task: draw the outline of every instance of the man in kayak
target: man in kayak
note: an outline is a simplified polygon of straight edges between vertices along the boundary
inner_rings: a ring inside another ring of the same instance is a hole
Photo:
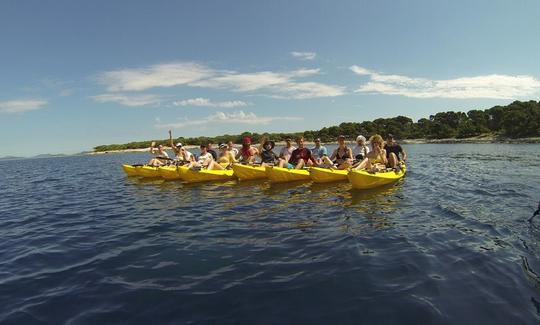
[[[338,148],[335,149],[330,157],[322,158],[326,166],[331,166],[331,167],[335,166],[341,170],[349,168],[352,166],[353,156],[352,150],[346,145],[345,140],[346,139],[344,135],[340,135],[338,138]]]
[[[174,160],[177,165],[181,165],[185,163],[188,163],[192,161],[192,157],[193,155],[187,150],[183,147],[182,143],[178,142],[175,146],[172,136],[172,132],[173,131],[169,130],[169,135],[170,145],[172,149],[175,154],[175,158]]]
[[[289,160],[293,151],[297,148],[293,146],[292,145],[292,140],[289,136],[285,139],[286,144],[280,151],[278,159],[280,161],[278,162],[280,166],[285,165]]]
[[[188,168],[206,168],[213,161],[213,157],[212,156],[207,150],[207,145],[205,144],[201,144],[200,147],[200,154],[197,160],[193,159],[191,163],[188,166]]]
[[[150,153],[154,155],[154,159],[153,157],[148,163],[148,165],[154,167],[158,167],[166,165],[169,160],[171,160],[168,155],[166,151],[164,149],[163,145],[159,144],[156,148],[156,143],[154,140],[151,144],[150,149]]]
[[[384,149],[386,152],[388,163],[387,161],[387,166],[395,170],[399,170],[401,161],[405,162],[407,158],[407,154],[399,144],[394,140],[394,136],[392,134],[388,134],[386,142]]]
[[[236,158],[238,160],[240,160],[244,163],[252,164],[258,153],[257,149],[252,147],[251,144],[251,138],[246,136],[243,140],[242,147]]]
[[[326,147],[321,145],[321,141],[319,137],[314,140],[316,146],[310,149],[312,155],[315,160],[315,164],[318,166],[322,166],[324,163],[323,159],[327,156],[327,149]]]
[[[363,135],[359,135],[356,139],[357,144],[353,149],[353,151],[354,163],[359,162],[361,162],[367,155],[370,151],[370,150],[366,143],[366,139]]]
[[[301,169],[306,166],[313,166],[315,163],[315,159],[312,155],[310,150],[304,147],[304,137],[298,137],[297,142],[298,148],[293,151],[289,160],[286,165],[283,159],[280,163],[279,167],[285,167],[285,164],[288,169]]]

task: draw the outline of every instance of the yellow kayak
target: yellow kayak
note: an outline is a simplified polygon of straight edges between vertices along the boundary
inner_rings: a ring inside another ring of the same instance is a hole
[[[123,164],[122,167],[123,171],[128,175],[126,176],[139,176],[139,169],[143,166],[141,165],[133,165]]]
[[[211,170],[203,169],[199,170],[185,169],[181,175],[182,180],[189,183],[201,182],[212,181],[221,181],[232,180],[236,178],[233,170]]]
[[[274,183],[286,182],[299,181],[309,181],[310,179],[309,171],[302,169],[291,169],[276,167],[267,166],[265,169],[266,174],[269,180]]]
[[[239,164],[235,164],[231,166],[234,173],[239,180],[246,180],[263,179],[267,177],[265,171],[265,167],[260,166],[248,165]]]
[[[155,178],[160,177],[159,170],[158,172],[158,167],[147,166],[145,165],[146,166],[142,166],[136,170],[138,170],[138,176],[141,176],[145,178]]]
[[[181,179],[181,167],[173,166],[163,166],[158,168],[159,175],[163,178],[167,180],[176,180]]]
[[[310,176],[313,182],[317,183],[321,183],[341,181],[345,181],[348,179],[347,176],[349,172],[348,170],[343,170],[324,168],[314,167],[310,167]]]
[[[396,182],[404,176],[406,172],[406,168],[404,164],[399,172],[391,171],[379,172],[372,174],[364,170],[351,170],[348,175],[348,178],[351,184],[354,189],[370,189],[389,184]]]

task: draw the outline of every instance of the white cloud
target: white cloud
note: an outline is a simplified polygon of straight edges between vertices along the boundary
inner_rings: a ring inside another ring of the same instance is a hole
[[[117,70],[106,72],[100,75],[98,79],[102,84],[106,85],[109,91],[141,91],[157,87],[171,87],[181,85],[185,85],[195,81],[213,76],[215,72],[205,66],[190,62],[182,62],[180,63],[170,63],[153,65],[145,68]]]
[[[130,91],[139,91],[159,87],[185,86],[218,89],[224,89],[236,92],[257,92],[258,94],[281,98],[303,99],[310,98],[339,96],[345,94],[345,87],[315,82],[301,82],[296,79],[310,77],[320,73],[320,69],[301,69],[281,72],[265,71],[242,73],[234,71],[216,70],[203,65],[189,62],[158,64],[144,68],[117,70],[102,73],[97,79],[106,86],[109,92]]]
[[[520,75],[515,76],[494,74],[443,80],[432,80],[424,78],[416,78],[399,75],[387,75],[374,72],[359,66],[353,65],[349,69],[360,76],[368,76],[370,80],[355,91],[365,93],[374,93],[390,95],[398,95],[415,98],[454,98],[458,99],[479,98],[508,99],[514,99],[533,96],[534,95],[540,93],[540,81],[532,76]]]
[[[302,120],[302,117],[286,117],[288,116],[272,117],[268,116],[262,117],[257,116],[256,114],[252,112],[237,111],[231,113],[221,112],[217,112],[204,118],[196,120],[194,119],[185,119],[180,122],[165,124],[158,124],[155,126],[162,128],[180,128],[188,126],[197,126],[211,124],[236,124],[259,125],[266,125],[276,121],[291,121]]]
[[[40,109],[48,103],[48,100],[38,99],[19,99],[17,100],[13,100],[0,102],[0,113],[20,113]]]
[[[100,103],[104,103],[108,102],[117,103],[124,106],[134,107],[149,106],[158,106],[163,99],[163,96],[161,96],[150,94],[135,95],[129,94],[130,95],[122,94],[100,94],[102,95],[90,96],[93,100]]]
[[[316,55],[316,53],[312,52],[300,52],[294,51],[290,53],[292,56],[301,60],[311,60],[315,59]]]
[[[195,98],[191,99],[183,100],[173,102],[173,105],[178,106],[189,106],[210,107],[231,108],[248,106],[249,104],[243,101],[237,100],[231,101],[217,102],[213,102],[207,98]]]

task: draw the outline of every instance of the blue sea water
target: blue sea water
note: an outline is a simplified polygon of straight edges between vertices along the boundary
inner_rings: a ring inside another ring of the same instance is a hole
[[[116,324],[120,323],[201,324],[529,324],[540,322],[540,252],[540,217],[531,224],[527,222],[540,199],[540,145],[408,145],[409,169],[405,179],[393,186],[371,191],[352,191],[347,183],[320,185],[305,183],[271,185],[264,182],[233,182],[186,185],[175,181],[149,180],[125,177],[120,164],[144,162],[149,157],[144,154],[126,154],[0,161],[0,322],[8,324]]]

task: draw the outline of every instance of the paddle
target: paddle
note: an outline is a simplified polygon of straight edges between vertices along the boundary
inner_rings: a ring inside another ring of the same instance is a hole
[[[531,222],[535,216],[538,216],[536,215],[540,214],[540,202],[539,202],[537,210],[535,211],[531,218],[528,219],[529,222]]]

